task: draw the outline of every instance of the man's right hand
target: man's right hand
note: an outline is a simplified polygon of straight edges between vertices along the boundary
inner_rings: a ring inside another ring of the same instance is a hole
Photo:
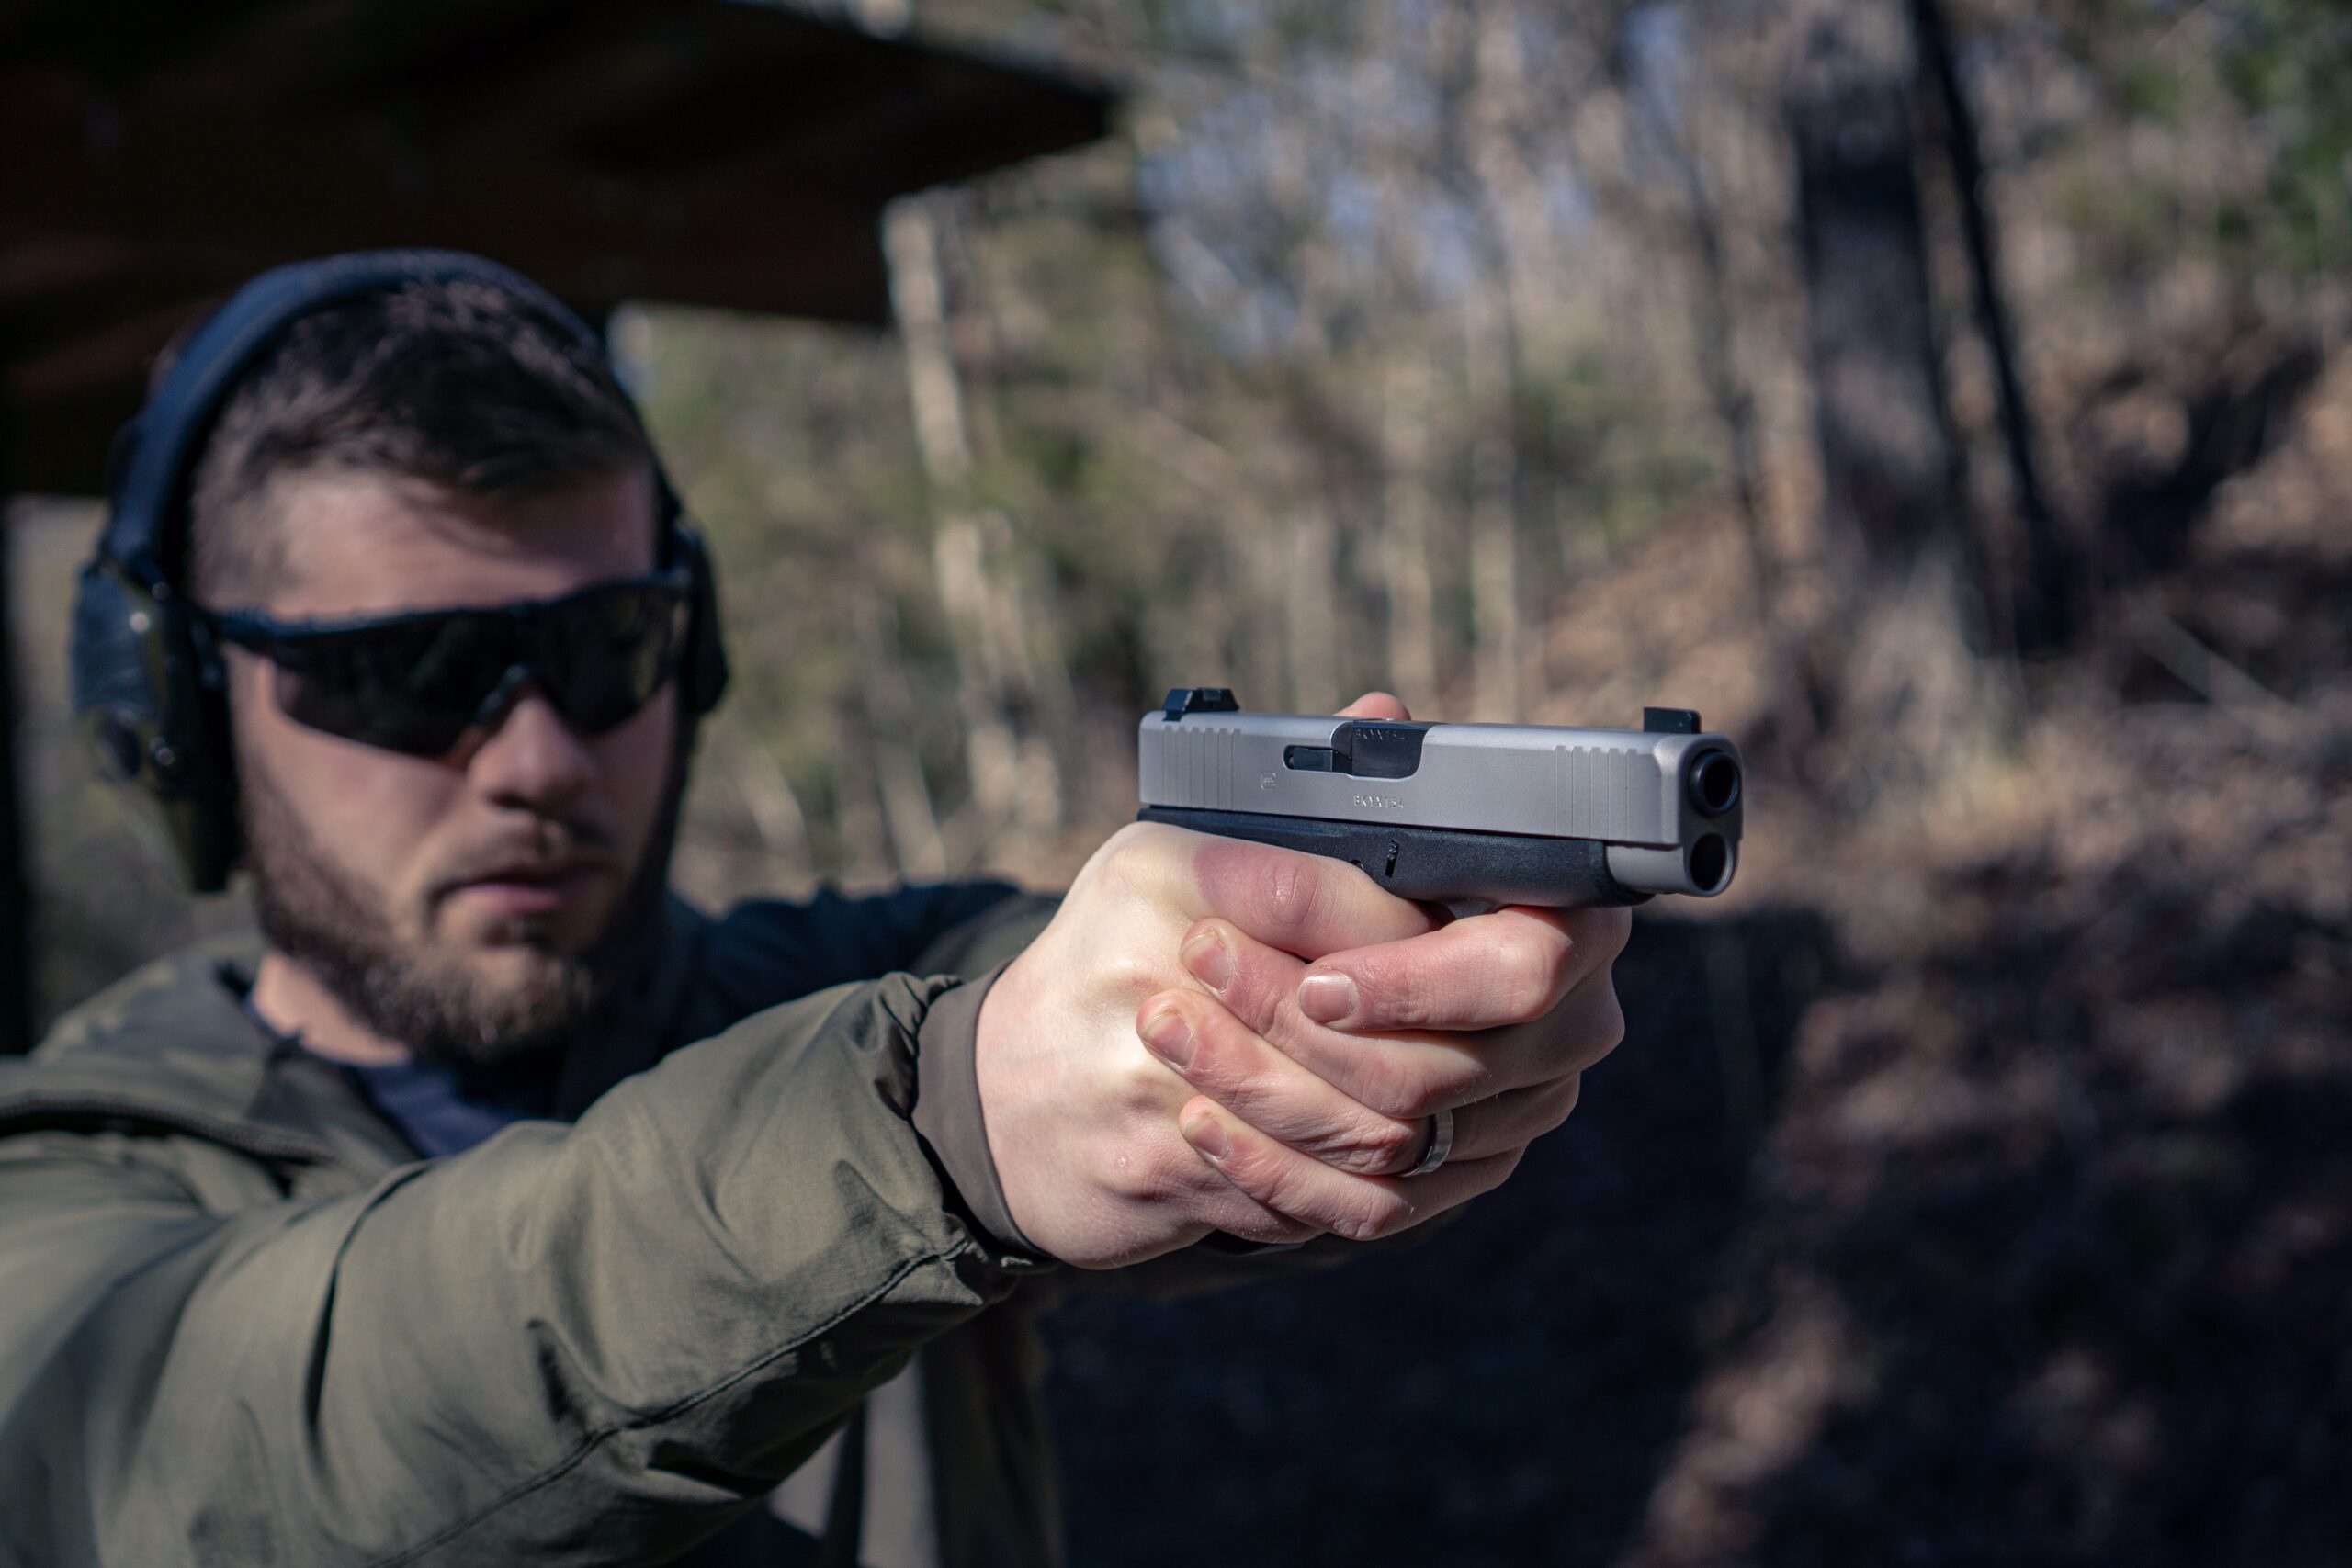
[[[1137,1010],[1157,994],[1193,984],[1179,957],[1186,931],[1205,915],[1219,914],[1273,948],[1317,955],[1422,933],[1434,923],[1419,908],[1383,892],[1353,867],[1312,856],[1149,824],[1131,824],[1108,840],[1078,874],[1052,922],[994,983],[978,1018],[976,1067],[990,1150],[1012,1218],[1033,1243],[1068,1264],[1115,1268],[1183,1247],[1217,1229],[1261,1240],[1304,1240],[1313,1229],[1272,1216],[1232,1187],[1183,1140],[1178,1114],[1197,1091],[1147,1050],[1137,1033]],[[1476,1181],[1476,1172],[1440,1172],[1453,1186]]]
[[[1082,870],[1050,925],[997,980],[979,1014],[977,1067],[989,1144],[1012,1218],[1034,1245],[1075,1266],[1112,1269],[1179,1248],[1217,1230],[1255,1241],[1297,1241],[1328,1232],[1363,1239],[1416,1224],[1502,1182],[1530,1139],[1556,1125],[1575,1104],[1577,1076],[1622,1033],[1607,968],[1623,940],[1623,911],[1501,912],[1452,922],[1384,891],[1357,868],[1331,859],[1140,823],[1114,835]],[[1358,1009],[1332,1026],[1314,1021],[1297,1003],[1309,962],[1319,975],[1349,972],[1363,988]],[[1455,1157],[1427,1175],[1399,1179],[1426,1145],[1431,1111],[1469,1106]]]

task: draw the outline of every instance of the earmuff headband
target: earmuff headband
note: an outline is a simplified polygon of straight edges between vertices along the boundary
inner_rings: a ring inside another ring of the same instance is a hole
[[[604,360],[602,337],[560,299],[518,273],[486,258],[448,250],[415,249],[356,253],[281,265],[254,277],[204,323],[185,346],[168,376],[119,439],[117,473],[111,476],[110,513],[98,553],[150,587],[165,586],[184,544],[188,488],[197,464],[232,389],[300,320],[332,306],[413,283],[483,282],[513,294]],[[657,458],[653,468],[665,522],[678,514],[674,495]]]

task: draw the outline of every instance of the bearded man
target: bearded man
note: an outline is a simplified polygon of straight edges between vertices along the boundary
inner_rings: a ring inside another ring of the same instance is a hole
[[[595,337],[536,287],[478,258],[406,252],[334,259],[265,276],[194,337],[129,435],[108,528],[77,613],[79,697],[117,766],[162,797],[199,886],[236,863],[249,870],[260,941],[185,952],[133,976],[62,1021],[31,1060],[0,1066],[0,1562],[10,1563],[1045,1563],[1057,1553],[1034,1313],[1056,1292],[1114,1274],[1124,1289],[1174,1289],[1315,1264],[1436,1216],[1502,1180],[1622,1032],[1608,969],[1627,931],[1623,911],[1432,917],[1342,863],[1150,827],[1114,834],[1058,902],[984,882],[699,913],[665,888],[695,724],[724,682],[707,567]]]

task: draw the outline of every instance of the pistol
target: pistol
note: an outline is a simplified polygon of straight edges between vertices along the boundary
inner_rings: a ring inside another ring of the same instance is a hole
[[[1641,904],[1657,893],[1715,897],[1728,886],[1736,871],[1743,815],[1743,767],[1736,746],[1686,709],[1645,708],[1641,730],[1371,719],[1243,712],[1228,688],[1178,688],[1138,726],[1139,818],[1347,860],[1401,897],[1454,905],[1607,906]]]

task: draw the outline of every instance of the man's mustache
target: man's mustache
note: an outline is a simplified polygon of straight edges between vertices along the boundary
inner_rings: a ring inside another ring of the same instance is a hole
[[[542,818],[526,831],[505,833],[469,846],[453,857],[451,865],[433,885],[432,897],[436,899],[467,885],[492,879],[538,879],[616,863],[617,858],[616,839],[610,831],[589,820]]]

